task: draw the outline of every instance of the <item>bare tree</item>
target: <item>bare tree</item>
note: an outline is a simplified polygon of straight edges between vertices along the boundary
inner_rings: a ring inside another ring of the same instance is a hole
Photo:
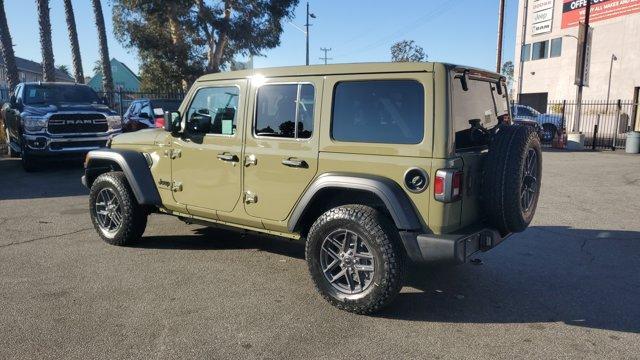
[[[40,35],[40,40],[42,55],[42,64],[44,81],[51,82],[55,81],[55,72],[54,57],[51,38],[51,30],[49,2],[48,0],[36,0]]]
[[[0,44],[2,56],[4,60],[5,68],[7,75],[9,91],[12,93],[19,82],[19,78],[12,41],[4,7],[4,0],[0,0]]]
[[[392,61],[397,62],[415,62],[426,61],[428,57],[422,47],[415,44],[414,40],[404,40],[396,43],[391,47],[391,53]]]
[[[84,77],[81,56],[78,39],[76,24],[75,19],[74,12],[71,0],[64,0],[65,14],[68,32],[72,55],[72,61],[74,72],[74,78],[77,83],[84,83]]]
[[[104,18],[102,10],[101,1],[99,0],[92,0],[95,21],[98,34],[99,46],[100,59],[102,70],[101,70],[103,90],[108,94],[112,94],[114,90],[108,47]]]

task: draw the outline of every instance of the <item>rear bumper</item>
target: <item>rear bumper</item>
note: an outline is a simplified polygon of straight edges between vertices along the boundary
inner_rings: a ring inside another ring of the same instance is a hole
[[[402,239],[410,259],[415,262],[424,263],[445,263],[460,264],[466,262],[468,258],[479,251],[487,251],[498,245],[504,240],[512,234],[502,236],[497,230],[488,228],[477,228],[475,229],[467,229],[455,234],[445,234],[441,235],[427,234],[420,234],[405,232],[401,233]],[[412,243],[411,248],[406,247],[407,243]]]

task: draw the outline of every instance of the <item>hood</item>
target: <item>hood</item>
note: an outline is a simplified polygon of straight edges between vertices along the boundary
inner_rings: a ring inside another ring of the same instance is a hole
[[[158,128],[154,128],[150,129],[146,129],[133,132],[119,134],[113,137],[112,143],[112,147],[116,147],[119,145],[151,145],[155,144],[157,138],[161,135],[166,133],[164,129]]]
[[[116,115],[115,111],[111,110],[108,106],[100,104],[51,104],[47,105],[40,105],[36,106],[30,105],[25,105],[22,113],[26,115],[43,116],[51,113],[62,112],[97,112],[104,113],[108,115]]]

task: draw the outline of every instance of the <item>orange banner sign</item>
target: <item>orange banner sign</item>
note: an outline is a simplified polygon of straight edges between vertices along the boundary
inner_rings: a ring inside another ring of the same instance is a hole
[[[590,22],[596,22],[640,12],[640,0],[591,0],[591,7]],[[567,28],[577,26],[579,22],[584,21],[585,17],[587,0],[564,0],[563,6],[563,10],[561,28]]]

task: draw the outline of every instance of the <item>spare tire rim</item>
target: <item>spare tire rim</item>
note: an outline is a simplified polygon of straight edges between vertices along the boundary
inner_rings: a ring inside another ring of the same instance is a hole
[[[373,282],[375,271],[375,264],[373,255],[370,250],[370,246],[367,240],[352,231],[344,229],[338,229],[327,236],[322,243],[321,247],[320,262],[322,270],[326,280],[330,283],[333,288],[345,294],[358,294],[367,290]]]
[[[120,203],[114,191],[109,188],[103,188],[98,194],[96,198],[95,209],[96,219],[101,230],[107,233],[116,233],[122,224],[123,217]]]
[[[521,195],[521,202],[522,210],[525,212],[529,211],[533,206],[536,196],[538,185],[538,155],[535,149],[529,149],[525,162],[525,167],[523,173]]]

